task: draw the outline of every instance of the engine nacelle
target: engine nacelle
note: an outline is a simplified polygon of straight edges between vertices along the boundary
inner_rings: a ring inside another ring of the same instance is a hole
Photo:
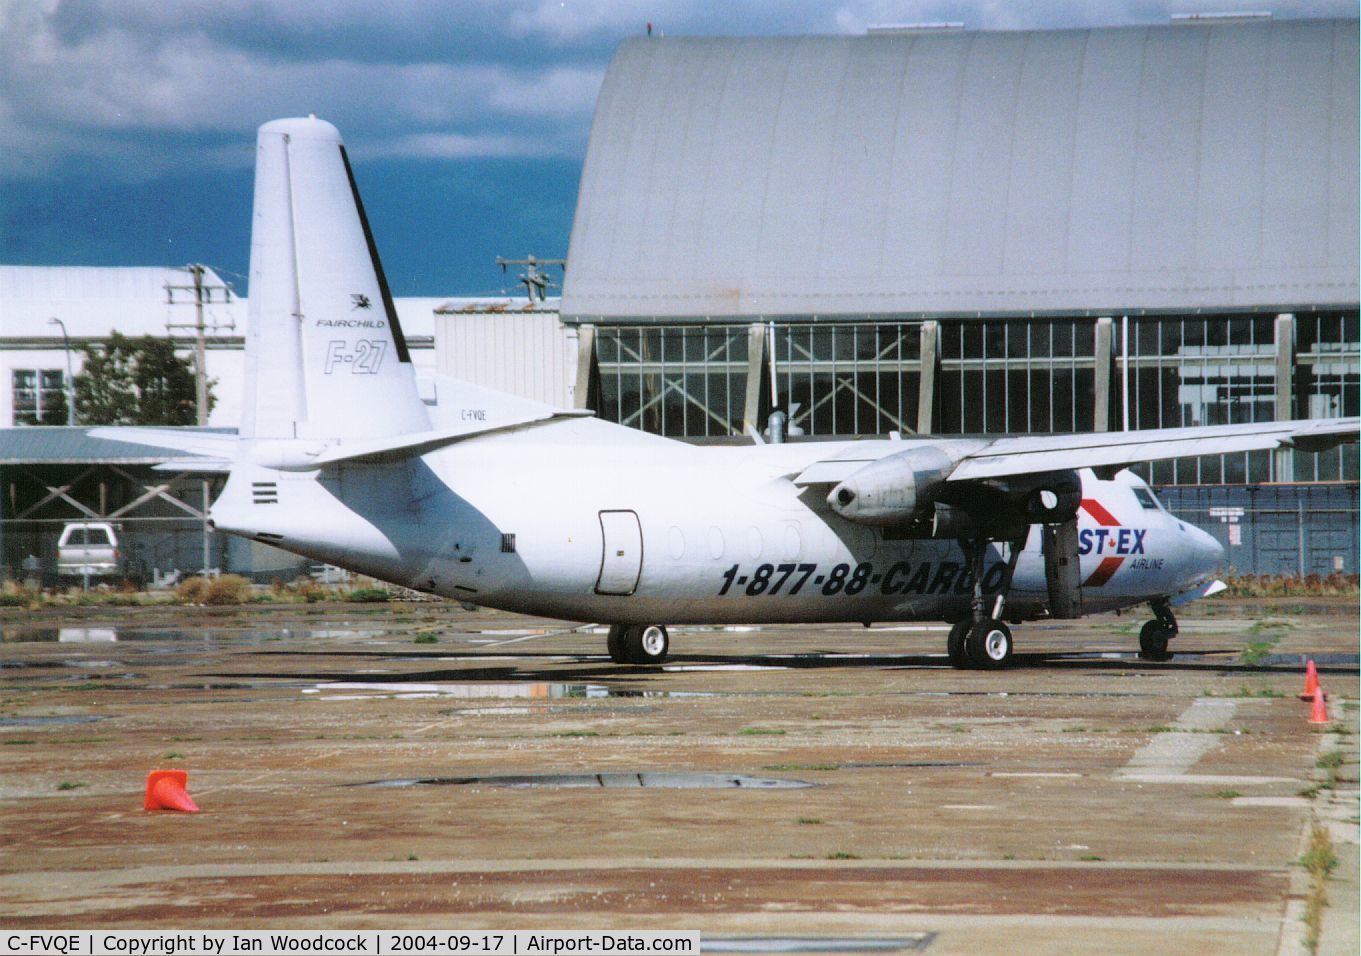
[[[927,447],[900,452],[868,464],[834,487],[827,498],[828,504],[836,513],[850,521],[873,526],[892,526],[906,523],[926,505],[954,466],[954,460],[940,449]]]

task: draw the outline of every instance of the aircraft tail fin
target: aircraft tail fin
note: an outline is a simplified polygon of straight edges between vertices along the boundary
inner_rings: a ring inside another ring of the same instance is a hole
[[[414,370],[340,134],[330,123],[312,117],[272,121],[261,127],[258,136],[250,267],[249,320],[241,436],[249,438],[373,439],[429,430],[430,420],[416,386]]]

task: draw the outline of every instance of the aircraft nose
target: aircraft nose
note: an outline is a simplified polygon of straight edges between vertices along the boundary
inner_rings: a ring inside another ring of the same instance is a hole
[[[1223,545],[1209,533],[1197,527],[1191,526],[1190,531],[1197,570],[1207,574],[1214,574],[1223,569],[1225,563],[1226,551]]]

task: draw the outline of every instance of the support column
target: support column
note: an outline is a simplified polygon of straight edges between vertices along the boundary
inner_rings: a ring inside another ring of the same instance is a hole
[[[1111,411],[1115,404],[1113,400],[1114,335],[1113,318],[1104,315],[1096,320],[1094,342],[1093,431],[1103,432],[1110,431]]]
[[[936,320],[929,320],[922,323],[920,330],[920,373],[916,433],[921,434],[932,434],[935,430],[936,383],[939,376],[941,364],[941,340],[939,324]]]
[[[588,324],[578,325],[577,363],[574,393],[574,407],[578,409],[598,409],[600,386],[600,380],[596,346],[596,326]]]
[[[1275,322],[1275,390],[1274,417],[1276,421],[1286,421],[1295,417],[1295,316],[1289,313],[1277,314]],[[1271,479],[1275,481],[1290,481],[1294,479],[1294,453],[1291,449],[1279,448],[1273,454]]]
[[[754,323],[749,326],[748,337],[748,361],[745,400],[743,416],[743,434],[750,435],[754,432],[758,434],[762,431],[761,402],[767,390],[767,365],[765,352],[767,335],[766,326],[759,323]]]

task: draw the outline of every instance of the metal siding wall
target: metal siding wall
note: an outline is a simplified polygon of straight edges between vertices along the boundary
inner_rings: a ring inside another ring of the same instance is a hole
[[[1321,485],[1211,486],[1170,486],[1156,488],[1158,496],[1172,514],[1209,532],[1226,547],[1228,565],[1235,573],[1264,575],[1331,574],[1338,570],[1349,575],[1358,573],[1358,486],[1354,484]],[[1232,518],[1217,509],[1243,509],[1236,522],[1241,533],[1240,544],[1231,543]],[[1335,567],[1340,557],[1342,568]]]
[[[477,314],[436,315],[435,335],[438,371],[443,375],[557,406],[569,406],[575,381],[575,353],[570,343],[576,339],[559,322],[556,313],[520,314],[511,313]]]

